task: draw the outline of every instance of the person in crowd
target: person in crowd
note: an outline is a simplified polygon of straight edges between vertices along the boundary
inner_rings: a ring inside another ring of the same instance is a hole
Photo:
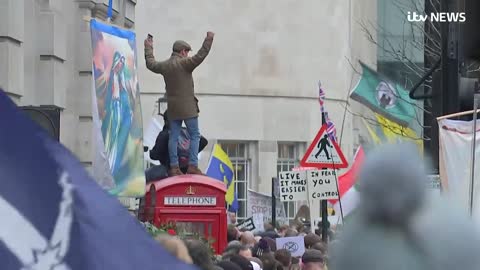
[[[238,265],[243,270],[254,270],[253,265],[249,260],[242,256],[238,255],[233,255],[230,259],[230,261]]]
[[[310,249],[306,250],[302,257],[302,270],[325,270],[325,261],[323,256],[321,252],[317,250],[313,249]]]
[[[291,266],[292,262],[292,256],[290,251],[286,249],[279,249],[275,251],[274,254],[275,259],[281,263],[283,267],[283,270],[289,270]]]
[[[253,270],[262,270],[261,266],[256,262],[251,260],[249,260],[253,267]]]
[[[252,252],[254,256],[258,258],[262,258],[263,255],[270,254],[271,252],[271,250],[267,240],[266,240],[262,238],[253,248]]]
[[[179,40],[173,44],[172,53],[170,58],[164,61],[156,61],[153,52],[153,39],[150,35],[144,42],[146,64],[147,68],[155,73],[162,74],[164,78],[167,98],[168,114],[170,129],[169,143],[168,145],[170,160],[170,165],[169,176],[182,175],[178,162],[177,146],[182,126],[184,121],[191,139],[190,153],[189,158],[188,174],[203,174],[198,167],[198,156],[200,137],[198,118],[199,112],[198,100],[195,96],[194,92],[193,71],[202,63],[209,53],[214,39],[214,33],[208,32],[199,51],[194,56],[188,57],[192,47],[186,42]]]
[[[202,270],[214,270],[215,268],[210,255],[209,252],[208,246],[203,242],[199,240],[187,240],[185,243],[189,253],[192,259],[193,263],[197,266]]]
[[[243,270],[240,267],[240,266],[233,262],[227,260],[223,260],[219,262],[216,265],[220,267],[224,270]]]
[[[322,241],[322,239],[319,235],[312,233],[308,233],[304,238],[304,240],[305,248],[309,249],[313,247],[315,244]]]
[[[330,222],[327,221],[327,237],[328,237],[327,241],[323,241],[326,242],[328,242],[334,240],[334,232],[331,228],[331,226]],[[315,230],[315,234],[320,235],[322,235],[322,229],[323,223],[321,222],[319,222],[317,226],[318,226],[318,229]]]
[[[263,237],[269,237],[274,239],[279,237],[277,233],[273,224],[271,223],[273,222],[268,222],[264,223],[264,232],[260,235]]]
[[[290,267],[290,270],[301,270],[300,262],[299,258],[293,257],[292,258],[292,263]]]
[[[243,231],[240,237],[240,242],[244,245],[251,248],[254,247],[255,243],[255,240],[254,235],[252,232],[248,231],[244,232]]]
[[[152,160],[156,160],[160,162],[160,164],[166,168],[166,174],[164,178],[168,177],[168,172],[170,169],[170,163],[171,165],[168,144],[169,146],[169,141],[170,133],[169,128],[170,126],[168,116],[168,108],[163,114],[164,125],[162,130],[157,136],[154,147],[149,151],[149,155]],[[181,133],[179,136],[177,147],[177,154],[179,167],[182,173],[187,173],[189,164],[190,152],[190,147],[192,146],[190,137],[187,130],[183,127]],[[199,147],[198,152],[200,153],[208,144],[208,140],[204,137],[200,135]],[[159,180],[158,178],[153,180]]]
[[[228,224],[232,224],[236,225],[237,223],[237,218],[236,213],[232,212],[228,212],[227,210],[227,218]]]
[[[235,240],[238,240],[239,238],[240,233],[239,231],[234,224],[229,224],[227,228],[227,240],[229,243]]]
[[[281,263],[277,261],[272,253],[270,253],[262,255],[261,259],[264,267],[263,266],[263,270],[283,270],[283,267]]]
[[[241,246],[241,248],[239,250],[238,255],[245,257],[247,259],[253,258],[252,257],[252,251],[250,247],[243,245],[245,246]]]
[[[276,240],[273,239],[269,237],[263,237],[263,238],[267,243],[269,247],[272,252],[276,251]]]
[[[252,257],[248,260],[250,260],[250,262],[254,262],[258,264],[261,270],[262,268],[263,270],[263,264],[261,260],[259,260],[261,259],[256,257]]]
[[[327,246],[324,242],[320,241],[321,242],[317,242],[310,247],[313,249],[315,249],[320,251],[325,257],[327,254]],[[333,242],[333,241],[328,244],[330,245],[335,242]]]
[[[287,225],[282,225],[278,230],[278,236],[281,237],[286,237],[286,234],[289,229],[289,226]]]
[[[229,260],[231,256],[235,255],[239,255],[240,251],[244,246],[238,241],[231,241],[233,242],[229,242],[227,246],[223,252],[222,257],[223,260]]]
[[[177,238],[166,234],[161,234],[163,235],[157,235],[155,239],[169,252],[173,255],[175,256],[182,261],[186,263],[192,264],[193,262],[192,258],[190,257],[189,252],[184,242]]]
[[[289,228],[285,233],[285,236],[283,237],[293,237],[298,236],[298,232],[297,230],[293,228]]]

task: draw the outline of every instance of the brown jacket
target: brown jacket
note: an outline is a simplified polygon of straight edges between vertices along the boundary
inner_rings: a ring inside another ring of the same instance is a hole
[[[172,120],[183,120],[195,117],[197,117],[199,112],[198,101],[194,94],[194,85],[192,73],[194,69],[202,63],[208,54],[212,45],[213,39],[205,38],[205,39],[201,48],[193,57],[181,57],[181,55],[173,51],[170,58],[164,61],[158,62],[155,60],[152,47],[145,47],[145,56],[147,68],[152,71],[163,75],[166,87],[168,110],[168,118]]]

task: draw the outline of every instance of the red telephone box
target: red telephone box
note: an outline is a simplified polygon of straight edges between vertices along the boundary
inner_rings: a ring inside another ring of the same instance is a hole
[[[144,201],[141,206],[139,217],[142,221],[148,221],[157,226],[170,222],[175,222],[177,229],[183,233],[190,234],[197,233],[202,237],[215,239],[213,246],[217,254],[221,253],[227,245],[227,221],[225,203],[226,186],[223,182],[206,176],[196,175],[183,175],[168,178],[152,183],[148,186]]]

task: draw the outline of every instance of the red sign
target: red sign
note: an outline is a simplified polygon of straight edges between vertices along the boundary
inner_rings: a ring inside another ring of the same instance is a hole
[[[339,146],[336,142],[331,140],[327,132],[327,126],[325,123],[319,131],[311,144],[308,148],[305,154],[300,163],[301,167],[329,168],[334,169],[348,168],[348,164]]]

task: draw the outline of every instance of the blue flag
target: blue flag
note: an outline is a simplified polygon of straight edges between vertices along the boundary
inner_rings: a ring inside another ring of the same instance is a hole
[[[230,212],[237,212],[239,207],[238,202],[238,197],[235,184],[234,173],[234,169],[233,165],[228,156],[218,144],[215,144],[213,152],[206,172],[206,175],[210,177],[224,182],[227,188],[227,191],[225,197],[227,205],[227,210]]]
[[[64,270],[107,270],[155,269],[196,270],[194,266],[182,263],[165,250],[147,234],[141,224],[127,212],[117,199],[100,188],[94,180],[90,178],[80,162],[63,146],[49,137],[42,129],[21,113],[0,88],[0,270],[35,269]]]

